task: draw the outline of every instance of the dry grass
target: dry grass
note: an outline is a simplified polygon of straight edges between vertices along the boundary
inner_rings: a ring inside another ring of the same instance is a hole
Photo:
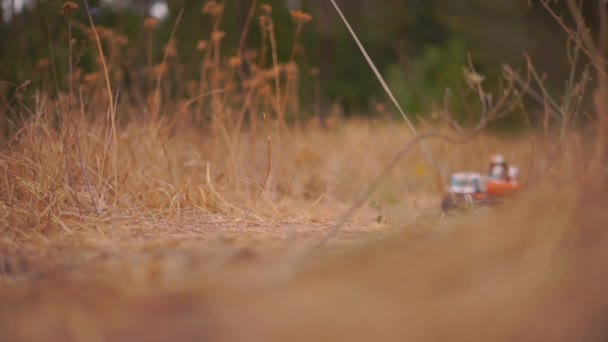
[[[18,240],[34,235],[73,234],[72,223],[86,226],[89,220],[111,219],[115,217],[146,217],[167,220],[178,220],[189,215],[221,215],[229,221],[241,221],[250,205],[254,205],[250,221],[314,220],[324,213],[338,214],[331,207],[348,205],[380,171],[408,139],[404,126],[393,122],[342,121],[328,131],[311,128],[291,130],[287,135],[272,129],[270,174],[260,199],[253,203],[266,173],[268,159],[266,136],[244,134],[238,146],[227,145],[221,137],[204,137],[197,130],[185,127],[174,129],[172,123],[130,123],[118,131],[120,153],[115,166],[104,155],[108,141],[102,123],[80,124],[81,154],[70,154],[74,189],[66,181],[63,144],[48,122],[39,116],[25,126],[1,154],[4,182],[0,185],[3,195],[3,228],[5,239]],[[525,172],[542,173],[548,166],[549,158],[536,158],[537,165],[532,171],[533,136],[522,136],[518,140],[481,135],[464,146],[455,146],[445,143],[432,143],[434,154],[441,157],[436,172],[415,153],[406,156],[384,182],[372,200],[385,207],[402,207],[404,203],[420,200],[420,205],[434,208],[443,188],[442,180],[451,172],[466,168],[485,171],[490,154],[496,151],[505,151],[508,158]],[[87,167],[83,176],[78,160]],[[113,181],[115,168],[118,176],[116,188]]]
[[[405,126],[393,122],[343,121],[327,131],[312,129],[293,130],[286,136],[273,132],[270,180],[246,222],[241,220],[258,192],[266,169],[265,136],[245,134],[232,163],[221,138],[204,139],[193,130],[181,129],[176,134],[162,128],[167,160],[154,125],[130,124],[119,130],[118,190],[112,189],[112,166],[106,162],[105,173],[96,165],[96,155],[103,154],[103,130],[96,126],[82,127],[82,149],[99,212],[95,211],[89,192],[84,187],[73,193],[63,177],[62,144],[43,121],[34,120],[2,154],[2,270],[2,337],[12,340],[115,340],[211,337],[215,340],[250,340],[421,339],[536,339],[567,340],[595,333],[606,307],[599,292],[607,279],[602,275],[605,215],[605,197],[577,200],[576,151],[551,157],[552,144],[537,137],[532,148],[532,135],[505,139],[484,135],[461,147],[431,141],[429,145],[448,173],[464,168],[483,170],[492,151],[506,151],[508,158],[521,167],[524,178],[533,158],[531,189],[520,200],[488,212],[440,217],[435,175],[421,162],[422,155],[408,155],[328,248],[318,250],[313,247],[406,140]]]
[[[229,87],[239,72],[221,67],[219,48],[205,54],[201,75],[190,98],[170,99],[159,80],[146,110],[123,101],[109,112],[108,79],[74,84],[75,91],[52,100],[41,92],[30,114],[0,152],[0,339],[13,341],[52,340],[68,341],[187,340],[481,340],[604,341],[608,304],[602,293],[608,282],[606,275],[606,212],[605,175],[604,136],[566,130],[502,137],[481,131],[464,145],[426,141],[436,163],[434,169],[418,151],[406,154],[328,246],[317,246],[368,185],[411,137],[404,122],[333,118],[325,130],[300,118],[296,101],[297,82],[281,73],[294,71],[292,62],[260,69],[253,83],[241,78],[240,88]],[[443,183],[449,173],[464,169],[486,171],[489,155],[499,151],[520,168],[527,190],[501,207],[442,216],[438,210]],[[215,21],[216,46],[223,7],[207,6]],[[146,79],[158,81],[175,60],[170,59]],[[117,34],[104,29],[94,33],[96,39],[116,39]],[[262,23],[272,30],[271,10],[265,6]],[[453,128],[433,123],[433,130],[453,135]],[[227,92],[206,94],[222,85]],[[296,118],[297,125],[286,125],[286,119]],[[110,71],[117,55],[108,57]],[[55,113],[70,113],[66,121]],[[310,20],[298,12],[294,19]],[[598,99],[598,117],[604,108]]]

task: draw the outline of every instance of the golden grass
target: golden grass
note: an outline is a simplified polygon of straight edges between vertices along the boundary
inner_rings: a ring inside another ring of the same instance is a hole
[[[259,192],[266,173],[268,158],[266,136],[244,133],[237,146],[220,137],[201,135],[197,130],[168,122],[155,123],[129,122],[117,132],[120,153],[114,166],[106,156],[109,139],[103,123],[81,123],[78,142],[81,146],[81,154],[72,148],[68,156],[74,188],[66,181],[63,143],[44,116],[33,118],[0,154],[4,179],[1,185],[5,236],[17,239],[36,233],[72,232],[64,222],[74,220],[85,226],[88,219],[111,218],[117,216],[143,216],[176,219],[192,213],[211,215],[220,214],[235,220],[242,218],[253,203],[253,221],[290,219],[307,220],[335,205],[344,206],[360,193],[409,138],[403,125],[388,121],[369,122],[360,120],[344,121],[326,131],[315,129],[294,129],[285,134],[274,128],[271,132],[271,165],[268,180],[260,199],[254,203],[255,195]],[[530,164],[534,149],[532,137],[527,135],[512,141],[481,134],[474,141],[462,146],[433,142],[434,154],[441,157],[436,172],[415,153],[406,156],[384,182],[372,200],[385,207],[398,206],[421,199],[421,205],[435,205],[449,173],[463,169],[486,171],[490,153],[504,151],[509,161],[520,166],[523,177],[530,177],[529,172],[543,173],[548,159],[538,158],[535,165]],[[114,169],[117,173],[118,187],[114,187]]]
[[[576,166],[580,155],[576,149],[552,157],[553,141],[528,134],[504,139],[484,133],[465,146],[428,142],[445,173],[462,169],[485,170],[490,153],[501,151],[522,170],[522,178],[530,178],[530,190],[503,207],[471,214],[438,215],[438,180],[421,155],[408,154],[328,248],[314,249],[316,243],[408,139],[405,125],[391,121],[342,120],[326,131],[313,128],[293,129],[286,135],[272,128],[271,171],[266,187],[246,222],[241,221],[257,194],[266,171],[266,136],[246,132],[234,150],[222,137],[200,135],[197,131],[169,123],[130,123],[119,129],[118,189],[113,189],[112,161],[100,162],[107,136],[101,123],[81,124],[82,160],[89,173],[90,192],[74,161],[75,192],[65,184],[62,143],[42,116],[30,122],[2,153],[2,277],[2,337],[11,340],[129,340],[135,338],[210,338],[214,340],[456,339],[461,340],[533,339],[569,340],[598,333],[606,306],[600,292],[606,284],[602,271],[604,254],[605,196],[581,198]]]
[[[530,132],[502,137],[483,131],[462,146],[434,140],[425,141],[437,165],[429,165],[417,149],[406,155],[327,246],[318,245],[377,175],[412,137],[405,123],[388,120],[330,118],[328,129],[305,123],[297,104],[297,64],[279,64],[275,54],[269,70],[261,57],[252,79],[241,78],[240,91],[234,85],[237,72],[221,66],[219,27],[223,7],[211,1],[206,7],[214,21],[213,44],[199,44],[204,53],[200,78],[186,98],[171,98],[160,80],[176,62],[169,43],[164,61],[145,76],[149,87],[157,90],[139,107],[103,92],[120,51],[110,56],[104,85],[99,74],[85,83],[75,82],[75,93],[48,100],[42,91],[29,117],[0,149],[0,340],[16,341],[247,340],[277,341],[342,340],[501,340],[604,341],[608,302],[602,292],[606,286],[606,237],[605,157],[595,145],[605,143],[605,136],[574,132]],[[519,166],[526,190],[501,207],[440,215],[439,198],[449,174],[461,170],[487,171],[489,155],[502,151],[510,163]],[[271,9],[265,5],[260,21],[265,39],[273,38]],[[96,44],[119,37],[114,31],[98,27],[94,34]],[[435,123],[415,127],[422,132],[431,129],[447,134],[455,134],[450,128]],[[240,50],[229,65],[255,59]],[[305,13],[294,12],[294,20],[309,21]],[[296,125],[286,125],[286,119],[295,119]],[[284,72],[296,77],[284,79]]]

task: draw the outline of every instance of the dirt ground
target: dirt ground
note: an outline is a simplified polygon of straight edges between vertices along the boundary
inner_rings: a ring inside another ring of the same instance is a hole
[[[100,218],[95,224],[96,230],[78,229],[78,219],[64,220],[66,230],[51,237],[35,236],[17,242],[5,240],[0,255],[0,295],[4,304],[0,310],[1,340],[20,341],[43,340],[48,341],[133,340],[201,339],[209,334],[213,336],[220,331],[212,328],[214,320],[220,318],[211,312],[218,309],[204,303],[209,301],[220,307],[218,293],[232,286],[241,287],[240,281],[252,282],[247,286],[254,292],[261,285],[254,283],[265,273],[270,273],[268,281],[295,266],[290,264],[301,254],[313,248],[333,226],[328,213],[318,213],[306,223],[301,220],[268,222],[250,218],[244,222],[239,218],[227,218],[193,211],[182,213],[179,219],[165,220],[141,217],[117,217]],[[359,216],[361,221],[346,224],[336,240],[336,245],[347,245],[372,237],[385,235],[393,229],[390,224],[379,222],[376,213],[370,211]],[[230,281],[234,276],[240,279],[237,284]]]
[[[429,203],[419,210],[422,214],[408,223],[382,222],[373,209],[362,210],[343,230],[328,248],[314,247],[332,226],[329,211],[305,222],[264,222],[251,219],[244,223],[219,216],[184,212],[179,220],[165,221],[129,217],[100,219],[96,231],[72,229],[40,244],[40,238],[13,246],[5,244],[2,254],[0,337],[7,341],[123,341],[210,340],[214,341],[355,340],[504,340],[599,341],[606,336],[603,328],[608,312],[603,290],[608,282],[603,251],[595,248],[601,239],[589,245],[583,254],[577,238],[571,246],[564,247],[563,236],[568,236],[571,215],[557,204],[547,210],[555,215],[533,215],[520,207],[440,217]],[[608,222],[606,215],[593,211],[595,218],[580,224],[594,226]]]

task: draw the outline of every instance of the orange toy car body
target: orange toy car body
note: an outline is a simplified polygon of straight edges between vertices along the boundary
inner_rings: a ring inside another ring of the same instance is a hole
[[[493,196],[501,196],[499,197],[507,196],[521,189],[522,185],[516,182],[495,180],[488,180],[486,184],[486,194]]]

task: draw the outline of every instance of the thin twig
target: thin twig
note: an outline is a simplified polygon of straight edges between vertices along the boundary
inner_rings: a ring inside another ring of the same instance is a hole
[[[252,0],[249,12],[248,13],[241,35],[237,52],[236,51],[237,56],[242,58],[243,56],[243,52],[245,45],[250,26],[255,12],[257,0]]]
[[[68,180],[68,184],[78,208],[80,215],[83,215],[82,207],[75,189],[73,177],[70,168],[69,157],[71,132],[73,121],[73,115],[72,111],[73,103],[73,60],[72,53],[73,55],[72,38],[72,24],[71,13],[65,13],[65,17],[68,28],[68,53],[69,75],[69,87],[68,102],[67,117],[64,122],[65,126],[64,135],[64,153],[66,173]]]
[[[584,42],[582,42],[575,32],[565,24],[563,18],[554,11],[549,4],[549,0],[541,0],[540,2],[547,11],[560,25],[569,37],[571,37],[581,49],[588,57],[592,61],[598,72],[600,74],[604,77],[608,77],[605,68],[608,63],[605,58],[597,55],[596,49],[590,37],[586,36],[583,37]],[[581,15],[576,13],[576,6],[572,6],[569,2],[569,7],[574,11],[573,14],[577,25],[582,32],[586,32],[587,30]],[[601,3],[603,0],[599,0]]]
[[[76,144],[79,163],[84,180],[87,187],[87,191],[89,192],[96,214],[99,215],[100,211],[95,194],[94,194],[89,178],[87,169],[84,164],[80,142],[80,136],[79,129],[79,125],[75,128],[77,128],[76,139],[77,139]],[[79,92],[80,102],[80,109],[84,116],[84,104],[82,98],[82,88]]]
[[[114,143],[113,157],[114,183],[115,191],[118,191],[117,163],[118,149],[118,143],[116,127],[116,109],[114,105],[114,100],[110,80],[109,73],[99,34],[92,17],[88,0],[84,0],[86,10],[90,25],[96,40],[99,56],[102,63],[106,84],[106,89],[108,93],[110,108],[110,114],[112,135]]]
[[[153,112],[154,118],[158,118],[160,105],[160,89],[166,66],[166,62],[168,55],[169,49],[165,48],[163,59],[161,63],[161,69],[157,78],[156,83],[154,102]],[[184,10],[185,9],[181,8],[173,27],[170,36],[168,43],[169,45],[173,41],[179,24],[182,18]]]
[[[274,29],[274,23],[271,17],[268,15],[268,21],[269,23],[267,28],[269,33],[271,48],[272,52],[273,66],[273,71],[275,83],[275,104],[279,121],[279,123],[281,126],[285,125],[284,113],[281,104],[280,72],[277,51],[277,46],[275,34]]]
[[[271,141],[270,130],[269,126],[268,119],[265,113],[263,113],[267,135],[267,167],[265,177],[259,192],[247,211],[246,215],[242,218],[241,222],[244,222],[249,216],[254,206],[262,194],[265,187],[270,174],[271,168]]]
[[[503,69],[509,78],[513,79],[516,82],[521,86],[522,90],[541,105],[545,105],[546,101],[546,98],[537,92],[528,85],[518,74],[513,71],[511,67],[505,64],[503,65]],[[557,108],[551,103],[546,103],[550,105],[549,110],[549,114],[558,119],[562,118],[559,112],[559,108]]]

